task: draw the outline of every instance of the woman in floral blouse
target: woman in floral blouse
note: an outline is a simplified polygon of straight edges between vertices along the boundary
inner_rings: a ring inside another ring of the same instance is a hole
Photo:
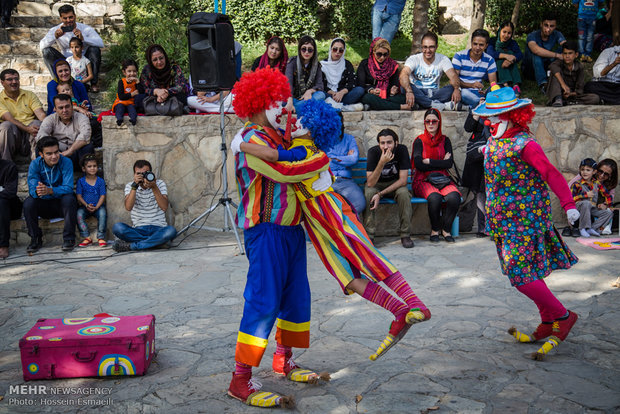
[[[189,90],[189,85],[180,68],[178,65],[170,61],[165,51],[161,45],[155,44],[147,48],[146,55],[147,65],[144,66],[140,78],[140,82],[144,87],[146,96],[156,96],[158,102],[162,103],[169,99],[171,96],[175,96],[183,105],[187,105],[187,98]],[[140,106],[141,102],[135,104]]]

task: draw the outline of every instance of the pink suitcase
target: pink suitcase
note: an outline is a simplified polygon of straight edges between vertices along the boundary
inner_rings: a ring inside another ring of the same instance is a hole
[[[122,375],[144,375],[153,358],[155,350],[155,315],[129,316],[112,316],[103,314],[94,317],[55,319],[40,319],[19,342],[24,380]]]

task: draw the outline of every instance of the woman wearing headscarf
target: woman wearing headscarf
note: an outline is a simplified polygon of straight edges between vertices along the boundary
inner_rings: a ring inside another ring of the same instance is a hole
[[[520,94],[521,75],[519,71],[518,64],[523,58],[523,54],[519,47],[518,43],[513,39],[514,27],[512,21],[506,21],[501,24],[496,37],[490,39],[486,52],[495,59],[498,73],[498,83],[503,86],[512,86],[516,94]]]
[[[156,96],[159,103],[164,102],[174,95],[183,105],[187,105],[187,98],[189,89],[189,85],[180,68],[176,63],[171,63],[165,51],[161,45],[155,44],[148,47],[145,54],[147,63],[144,67],[141,74],[140,82],[144,87],[146,96]],[[136,99],[136,105],[141,107],[143,104]]]
[[[255,59],[251,68],[251,71],[264,68],[268,66],[277,69],[285,75],[288,59],[288,53],[285,45],[283,41],[280,37],[272,36],[267,43],[266,50],[263,55]]]
[[[64,82],[70,82],[74,98],[81,103],[85,101],[89,111],[92,111],[92,106],[90,102],[86,88],[81,82],[76,82],[71,76],[71,71],[70,64],[64,59],[59,59],[54,62],[53,68],[54,72],[54,77],[47,85],[47,113],[48,115],[54,112],[54,106],[53,99],[58,94],[57,89],[59,83]]]
[[[365,94],[362,99],[362,103],[369,105],[371,110],[408,110],[412,108],[406,104],[406,99],[404,95],[400,93],[399,72],[398,63],[390,57],[391,49],[389,42],[381,38],[375,38],[370,46],[369,58],[362,60],[357,71],[358,85],[364,88]]]
[[[440,232],[446,242],[455,242],[450,232],[461,201],[461,195],[456,186],[449,178],[448,170],[454,165],[452,154],[452,147],[450,139],[442,134],[440,111],[434,108],[430,108],[425,112],[424,119],[425,132],[414,139],[411,158],[413,174],[412,187],[415,196],[427,199],[428,212],[431,224],[430,242],[439,242]],[[447,205],[443,214],[441,212],[443,201]],[[440,183],[443,176],[444,183]]]
[[[340,38],[336,38],[330,43],[329,58],[321,61],[321,67],[323,74],[324,86],[327,96],[326,102],[333,106],[332,107],[346,111],[363,110],[363,105],[358,103],[365,92],[363,88],[356,85],[357,81],[355,71],[353,66],[349,61],[345,59],[346,47],[344,39]]]
[[[289,58],[285,73],[291,87],[292,96],[288,101],[286,106],[287,110],[292,111],[294,106],[300,101],[313,99],[318,100],[323,100],[327,97],[323,91],[324,86],[322,72],[318,59],[318,54],[315,39],[308,35],[303,35],[298,42],[298,56]]]

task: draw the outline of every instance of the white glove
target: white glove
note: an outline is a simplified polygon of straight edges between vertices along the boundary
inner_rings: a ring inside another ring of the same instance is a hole
[[[329,170],[325,170],[320,173],[317,180],[314,181],[312,185],[313,190],[320,192],[326,191],[331,187],[332,183],[332,178],[331,174]]]
[[[570,224],[572,225],[579,219],[580,215],[579,211],[576,209],[570,209],[566,211],[567,217],[567,218]]]
[[[233,154],[234,155],[239,154],[237,153],[241,152],[240,146],[243,141],[244,143],[242,135],[243,128],[241,128],[237,133],[234,138],[232,142],[230,147]]]
[[[478,151],[481,153],[485,153],[484,152],[486,149],[486,145],[483,145],[478,147]]]

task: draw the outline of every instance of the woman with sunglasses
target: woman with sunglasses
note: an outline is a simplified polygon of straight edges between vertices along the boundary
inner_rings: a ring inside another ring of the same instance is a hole
[[[375,38],[370,46],[369,58],[361,61],[357,71],[358,85],[364,88],[365,94],[362,99],[362,103],[368,105],[371,110],[409,110],[412,108],[406,102],[406,97],[400,93],[400,89],[398,63],[390,57],[391,49],[389,42],[381,38]]]
[[[299,101],[312,99],[319,100],[325,100],[326,96],[323,90],[323,78],[317,55],[317,49],[315,39],[308,35],[303,35],[298,42],[298,56],[289,59],[286,68],[286,75],[289,81],[291,87],[292,97],[287,101],[286,109],[292,111],[294,107]]]
[[[321,61],[321,68],[323,73],[324,89],[327,95],[326,102],[336,109],[344,111],[359,111],[363,110],[363,104],[358,103],[365,92],[363,88],[356,85],[357,81],[355,71],[353,65],[344,57],[346,49],[345,41],[341,38],[335,38],[330,45],[329,58]]]
[[[454,164],[452,154],[452,147],[450,139],[441,133],[441,115],[438,109],[430,108],[425,112],[424,119],[425,132],[414,139],[411,158],[413,174],[412,189],[414,194],[427,200],[428,212],[431,224],[431,230],[430,241],[434,243],[439,242],[440,232],[446,242],[455,243],[450,231],[461,201],[461,195],[456,186],[450,179],[448,171]],[[445,200],[446,206],[445,212],[441,214],[442,204]]]
[[[288,59],[288,53],[285,45],[281,37],[273,36],[267,42],[266,50],[263,55],[255,59],[251,68],[251,71],[264,68],[268,66],[277,69],[285,75]]]

